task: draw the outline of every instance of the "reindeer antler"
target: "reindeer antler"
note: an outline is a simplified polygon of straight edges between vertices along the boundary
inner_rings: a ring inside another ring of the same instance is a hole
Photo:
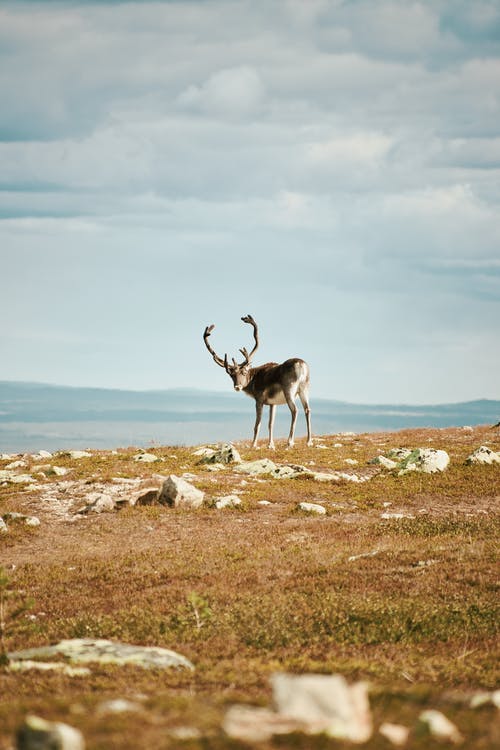
[[[242,348],[239,350],[245,358],[245,361],[241,364],[249,364],[251,359],[256,351],[259,345],[258,333],[258,329],[257,324],[251,315],[242,316],[241,320],[246,323],[250,324],[253,328],[255,344],[252,350],[249,354],[246,348]]]
[[[208,339],[215,327],[213,323],[212,325],[206,327],[203,336],[205,344],[208,350],[212,356],[214,360],[219,366],[223,367],[227,370],[228,365],[227,360],[227,353],[225,356],[224,360],[218,356],[211,346]]]

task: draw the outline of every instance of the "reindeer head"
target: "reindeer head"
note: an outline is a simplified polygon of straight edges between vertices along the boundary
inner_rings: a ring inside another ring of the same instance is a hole
[[[258,347],[259,343],[258,338],[258,329],[256,323],[250,314],[241,318],[243,322],[251,324],[253,328],[255,344],[250,354],[245,347],[239,350],[244,357],[244,361],[238,364],[234,358],[232,358],[232,364],[229,364],[227,354],[225,354],[223,359],[217,355],[209,343],[208,339],[215,327],[213,324],[206,327],[203,337],[207,348],[214,360],[219,366],[223,367],[232,379],[235,390],[240,391],[244,389],[248,384],[250,380],[250,361]]]

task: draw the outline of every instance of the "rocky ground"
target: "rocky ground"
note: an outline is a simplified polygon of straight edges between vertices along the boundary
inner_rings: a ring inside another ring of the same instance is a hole
[[[486,749],[499,743],[496,641],[498,633],[497,549],[500,489],[500,430],[478,427],[358,435],[348,434],[317,437],[311,449],[301,440],[294,449],[251,450],[250,445],[138,448],[0,457],[0,624],[5,665],[0,668],[0,749],[15,747],[15,735],[29,714],[73,727],[73,741],[90,748],[161,747],[167,748],[292,747],[340,747],[356,741],[372,748],[441,746],[442,742]],[[29,747],[31,729],[24,729],[18,746]]]

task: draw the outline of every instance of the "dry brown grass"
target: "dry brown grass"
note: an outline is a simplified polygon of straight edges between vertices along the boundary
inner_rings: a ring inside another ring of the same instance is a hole
[[[153,450],[166,461],[152,466],[132,462],[133,449],[97,454],[86,460],[57,459],[56,464],[73,469],[67,477],[89,481],[88,486],[120,476],[129,478],[190,471],[199,477],[193,482],[213,497],[239,489],[244,503],[241,510],[218,511],[208,508],[188,513],[151,506],[87,517],[76,523],[55,516],[47,505],[40,507],[39,493],[14,486],[0,488],[0,511],[15,510],[39,516],[43,524],[32,530],[18,524],[0,539],[2,563],[9,572],[13,589],[35,600],[35,607],[9,635],[10,650],[41,645],[72,637],[100,637],[171,648],[193,660],[196,672],[146,672],[129,668],[94,667],[89,678],[71,678],[54,674],[13,674],[0,670],[0,750],[10,749],[14,732],[28,711],[76,725],[83,731],[89,748],[239,748],[219,731],[225,707],[234,702],[269,703],[268,675],[277,670],[332,672],[370,680],[375,723],[398,721],[413,727],[422,707],[437,707],[453,720],[467,739],[466,748],[493,748],[500,739],[494,708],[468,709],[468,698],[475,690],[497,688],[497,554],[500,466],[464,466],[465,456],[485,442],[500,450],[498,430],[475,428],[324,437],[325,449],[307,448],[302,441],[291,451],[280,444],[272,460],[306,464],[314,460],[314,468],[352,470],[345,458],[357,459],[359,471],[373,472],[366,462],[376,454],[397,446],[428,446],[448,450],[453,464],[441,475],[412,474],[400,477],[384,472],[364,484],[321,484],[310,479],[257,481],[226,471],[214,474],[197,464],[191,449],[178,447]],[[140,712],[105,717],[97,709],[104,699],[119,697],[139,701]],[[293,736],[261,747],[341,747],[343,743]],[[311,517],[295,512],[301,500],[324,503],[328,516]],[[170,733],[178,726],[196,727],[201,738],[181,741]],[[414,519],[381,520],[383,510],[414,515]],[[433,747],[433,742],[415,733],[408,747]],[[388,742],[376,734],[367,746],[386,749]],[[256,458],[247,444],[239,447],[244,458]],[[270,507],[257,505],[262,498],[271,501]],[[348,558],[371,552],[377,554],[352,560]],[[256,457],[269,455],[263,448]]]

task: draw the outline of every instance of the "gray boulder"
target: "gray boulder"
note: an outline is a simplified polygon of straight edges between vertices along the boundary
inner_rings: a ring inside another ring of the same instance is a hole
[[[204,497],[204,493],[185,480],[172,474],[163,483],[158,496],[158,502],[167,506],[187,509],[200,507],[203,503]]]

